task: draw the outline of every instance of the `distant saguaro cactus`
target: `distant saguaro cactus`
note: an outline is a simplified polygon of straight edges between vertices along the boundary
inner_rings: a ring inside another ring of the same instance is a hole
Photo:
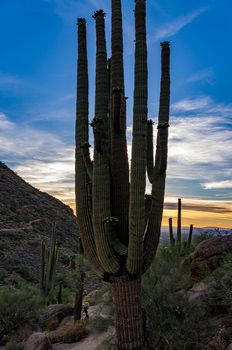
[[[46,250],[45,242],[43,240],[41,243],[41,253],[40,274],[40,283],[39,281],[41,295],[45,298],[47,298],[54,286],[56,269],[57,258],[58,250],[57,242],[55,236],[55,226],[54,224],[52,235],[51,237],[49,250]]]
[[[181,200],[179,197],[178,202],[178,210],[177,227],[177,246],[180,251],[181,249],[181,242],[182,238],[181,231]]]
[[[112,290],[119,349],[143,349],[145,341],[144,336],[144,321],[141,304],[141,276],[148,269],[154,258],[159,242],[165,187],[169,118],[170,90],[170,47],[168,42],[162,42],[162,71],[158,130],[155,163],[153,159],[153,123],[147,117],[148,81],[146,31],[146,0],[135,0],[135,73],[132,152],[130,182],[126,135],[126,100],[124,88],[122,15],[120,0],[112,0],[112,58],[107,60],[105,33],[105,14],[103,10],[96,11],[93,16],[96,23],[96,80],[95,115],[91,123],[94,135],[94,155],[92,161],[90,157],[89,146],[88,66],[87,62],[86,21],[82,18],[78,18],[78,52],[77,85],[76,140],[76,205],[81,237],[85,255],[94,270],[105,280],[112,284]],[[145,196],[146,180],[146,168],[152,185],[151,194]],[[150,201],[149,205],[145,205],[146,200]]]

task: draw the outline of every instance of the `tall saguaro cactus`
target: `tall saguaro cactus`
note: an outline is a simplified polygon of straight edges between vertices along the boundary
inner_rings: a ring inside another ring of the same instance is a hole
[[[88,72],[86,38],[86,22],[83,18],[78,18],[78,55],[76,133],[76,205],[81,237],[85,255],[96,272],[104,279],[112,283],[112,289],[118,345],[118,349],[143,349],[145,344],[144,333],[144,320],[141,304],[141,276],[149,267],[155,255],[159,241],[163,207],[167,161],[170,91],[170,48],[168,42],[162,43],[162,71],[158,130],[155,161],[153,154],[153,122],[147,120],[147,87],[148,83],[146,31],[146,0],[135,0],[135,74],[132,153],[130,183],[126,136],[126,103],[124,83],[122,21],[121,0],[112,0],[112,58],[107,60],[105,33],[105,14],[103,10],[96,11],[93,16],[96,23],[96,78],[95,115],[90,124],[93,128],[94,138],[94,158],[90,159],[88,127]],[[145,196],[146,184],[146,169],[152,184],[152,193]]]

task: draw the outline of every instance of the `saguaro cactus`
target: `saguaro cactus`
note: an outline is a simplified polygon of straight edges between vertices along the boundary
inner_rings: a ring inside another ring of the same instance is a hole
[[[145,341],[144,336],[144,322],[141,305],[141,276],[149,267],[155,255],[159,241],[163,207],[167,161],[167,152],[170,96],[170,48],[168,42],[162,43],[162,71],[158,130],[155,162],[153,155],[153,123],[147,120],[147,82],[148,78],[147,65],[146,22],[146,0],[135,0],[135,74],[132,153],[130,184],[129,183],[129,168],[126,137],[126,101],[124,89],[122,22],[121,0],[112,0],[112,58],[107,61],[105,34],[105,14],[103,10],[96,11],[93,16],[96,23],[96,82],[95,115],[91,123],[94,135],[94,156],[92,161],[90,157],[88,127],[88,72],[86,38],[86,22],[83,18],[78,18],[78,53],[77,86],[76,141],[76,207],[84,253],[95,271],[105,280],[112,284],[112,289],[118,345],[118,349],[143,349]],[[147,169],[152,186],[151,195],[145,194]]]
[[[50,245],[49,250],[46,250],[45,242],[43,240],[41,243],[41,249],[40,270],[40,289],[41,295],[45,298],[47,298],[54,286],[56,269],[58,250],[57,242],[55,236],[55,226],[54,224],[52,235],[50,241]],[[46,254],[47,256],[47,262],[46,259]]]
[[[182,240],[181,233],[181,200],[179,197],[178,202],[178,212],[177,227],[177,244],[179,251],[181,248],[181,238]]]

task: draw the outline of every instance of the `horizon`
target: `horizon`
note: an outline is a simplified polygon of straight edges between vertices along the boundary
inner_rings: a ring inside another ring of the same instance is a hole
[[[232,73],[230,69],[232,50],[229,46],[230,38],[230,16],[232,4],[229,0],[222,0],[219,5],[215,0],[208,0],[199,6],[193,2],[187,3],[183,0],[172,4],[168,1],[147,1],[147,29],[149,60],[149,114],[156,123],[158,110],[160,75],[160,41],[171,41],[171,93],[170,134],[166,194],[163,226],[165,226],[169,217],[177,218],[177,198],[183,198],[182,221],[183,226],[232,228],[232,103],[230,93],[232,86]],[[107,14],[106,23],[108,57],[110,50],[110,15],[109,0],[39,0],[32,5],[30,0],[13,1],[9,4],[0,4],[1,41],[4,49],[0,58],[1,67],[0,74],[0,160],[33,186],[58,198],[75,210],[74,199],[74,146],[77,42],[76,31],[76,17],[87,17],[88,42],[90,121],[94,112],[95,39],[94,22],[90,16],[99,7],[104,9]],[[127,110],[128,150],[130,155],[132,117],[134,48],[133,7],[124,1],[123,10],[125,77],[126,95],[130,96]]]

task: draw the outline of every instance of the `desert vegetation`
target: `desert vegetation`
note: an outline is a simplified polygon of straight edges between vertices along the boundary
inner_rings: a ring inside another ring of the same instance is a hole
[[[149,84],[146,9],[147,5],[145,0],[134,1],[135,51],[132,140],[132,156],[128,160],[127,127],[127,99],[125,90],[123,46],[122,0],[111,0],[111,56],[107,52],[105,25],[106,14],[102,8],[92,14],[96,33],[96,57],[94,117],[90,120],[89,105],[88,24],[85,18],[80,17],[77,21],[78,51],[77,56],[76,133],[75,165],[76,217],[70,208],[51,196],[33,188],[0,161],[0,260],[0,350],[7,350],[154,350],[231,350],[232,341],[232,234],[218,229],[198,234],[194,223],[189,226],[187,235],[183,235],[181,198],[177,199],[177,223],[175,228],[173,217],[169,218],[166,239],[162,240],[164,234],[162,224],[168,156],[170,93],[171,82],[170,69],[171,45],[167,40],[160,42],[161,60],[161,76],[158,121],[148,118],[148,88]],[[93,134],[93,148],[91,144],[90,127]],[[158,130],[154,136],[155,124]]]

